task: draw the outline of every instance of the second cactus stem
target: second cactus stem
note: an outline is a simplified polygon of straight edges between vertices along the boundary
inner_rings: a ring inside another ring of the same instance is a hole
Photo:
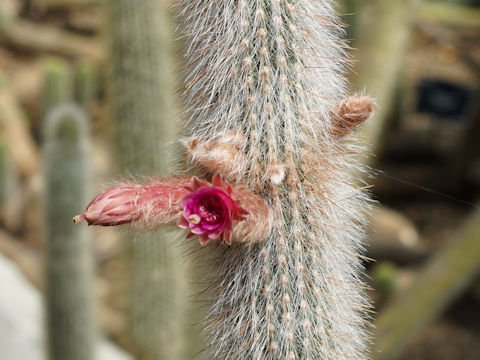
[[[112,121],[112,131],[118,172],[139,175],[159,175],[167,173],[170,158],[167,152],[167,144],[173,140],[175,107],[171,79],[172,68],[169,50],[171,39],[166,2],[157,0],[132,1],[128,0],[108,0],[108,4],[111,39],[110,50],[110,72],[108,80],[108,89]],[[186,307],[185,296],[186,285],[183,276],[184,271],[180,248],[171,243],[174,236],[160,229],[157,233],[129,234],[124,235],[125,245],[124,260],[126,291],[119,297],[125,302],[126,338],[130,348],[138,358],[146,360],[181,359],[183,344],[182,334],[184,325],[183,315]]]
[[[45,120],[45,146],[46,216],[46,270],[47,286],[46,297],[49,359],[54,360],[66,359],[79,360],[95,360],[97,332],[94,316],[93,285],[93,266],[89,234],[85,229],[74,227],[70,217],[87,201],[90,178],[90,172],[88,164],[89,155],[89,147],[86,115],[77,106],[67,104],[59,106],[49,112]]]

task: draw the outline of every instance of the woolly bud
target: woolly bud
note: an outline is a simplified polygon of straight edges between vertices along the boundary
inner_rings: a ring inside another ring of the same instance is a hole
[[[191,164],[199,165],[213,173],[220,173],[222,177],[228,180],[234,180],[241,174],[244,169],[245,163],[245,156],[242,149],[246,141],[244,135],[239,132],[230,131],[220,136],[213,140],[205,142],[201,142],[195,139],[184,141],[184,145],[187,151],[187,159]]]
[[[356,129],[367,120],[368,120],[373,113],[373,102],[370,97],[362,95],[356,95],[345,99],[336,104],[335,108],[332,113],[332,131],[334,135],[340,138],[350,133]]]
[[[278,185],[282,183],[285,177],[285,169],[283,165],[279,164],[273,164],[275,165],[271,165],[266,169],[266,173],[269,178],[270,182],[275,185]]]
[[[135,184],[111,188],[105,191],[91,201],[84,214],[75,216],[73,220],[76,224],[85,219],[89,225],[114,226],[129,223],[142,223],[145,227],[150,228],[165,224],[174,223],[179,213],[178,202],[189,192],[185,187],[189,182],[181,179],[159,179],[158,183],[150,184]]]

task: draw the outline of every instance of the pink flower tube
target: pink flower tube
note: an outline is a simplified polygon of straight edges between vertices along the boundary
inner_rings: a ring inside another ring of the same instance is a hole
[[[77,223],[85,219],[89,225],[113,226],[131,223],[133,223],[143,228],[154,228],[160,225],[170,224],[174,224],[181,210],[179,204],[182,198],[190,192],[185,188],[190,184],[190,179],[173,179],[159,178],[151,183],[145,184],[139,184],[133,183],[111,188],[106,190],[91,201],[87,207],[84,214],[75,216],[72,220]]]
[[[256,242],[265,238],[271,230],[272,218],[270,210],[261,198],[242,186],[231,186],[223,182],[220,175],[215,175],[211,183],[194,177],[181,179],[177,178],[159,178],[149,183],[131,183],[108,189],[93,199],[87,207],[84,214],[75,216],[72,220],[76,223],[85,220],[89,225],[112,226],[130,223],[141,229],[152,229],[162,225],[176,225],[189,230],[187,237],[198,236],[200,244],[204,247],[210,240],[219,238],[221,242],[231,245],[232,240],[247,243]]]

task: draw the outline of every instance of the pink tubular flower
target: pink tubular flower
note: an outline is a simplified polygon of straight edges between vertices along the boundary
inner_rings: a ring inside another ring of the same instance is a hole
[[[225,184],[220,175],[214,175],[212,182],[202,181],[195,177],[183,178],[157,178],[148,183],[131,183],[108,189],[92,200],[85,210],[84,214],[75,216],[73,220],[76,224],[84,220],[90,225],[113,226],[130,223],[134,224],[137,228],[152,229],[162,225],[176,225],[190,230],[188,237],[198,235],[201,246],[205,246],[209,240],[218,238],[223,242],[230,245],[234,241],[245,243],[253,243],[266,238],[272,229],[272,216],[270,210],[263,199],[241,185],[236,185],[232,188],[229,184]]]
[[[231,233],[234,221],[242,221],[248,213],[235,199],[230,185],[225,185],[220,177],[217,173],[212,180],[212,185],[201,181],[193,177],[192,186],[186,188],[191,192],[182,199],[181,206],[184,212],[177,222],[179,226],[190,230],[188,237],[199,235],[200,244],[204,246],[212,239],[218,238],[227,244],[231,245]]]
[[[180,213],[179,202],[189,191],[184,187],[190,183],[187,179],[167,179],[161,178],[150,184],[134,184],[116,187],[108,189],[93,199],[87,207],[84,214],[75,216],[73,220],[76,224],[85,219],[89,225],[114,226],[129,223],[140,223],[147,228],[153,228],[160,225],[174,223]]]

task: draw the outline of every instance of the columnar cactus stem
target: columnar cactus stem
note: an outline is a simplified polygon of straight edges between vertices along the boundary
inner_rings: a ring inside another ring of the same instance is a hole
[[[170,49],[173,36],[170,31],[166,1],[154,0],[133,1],[129,0],[108,0],[111,42],[110,47],[110,70],[108,86],[117,169],[120,173],[150,175],[166,175],[170,158],[167,152],[167,144],[174,139],[175,127],[175,105],[173,99],[172,69]],[[175,360],[181,356],[182,346],[183,317],[186,308],[184,271],[180,248],[169,242],[174,237],[162,230],[155,233],[126,234],[126,268],[127,292],[121,296],[126,303],[127,334],[132,348],[138,358],[159,360],[164,359]]]
[[[72,105],[62,105],[49,112],[46,121],[45,157],[46,207],[46,222],[47,228],[46,241],[47,315],[48,331],[49,359],[56,360],[64,359],[81,360],[95,359],[96,330],[93,311],[93,268],[89,234],[84,229],[75,227],[71,220],[71,215],[87,202],[90,173],[88,166],[89,150],[86,117],[82,110]]]
[[[44,81],[43,106],[44,114],[58,105],[70,101],[72,96],[72,79],[69,65],[63,58],[51,58],[46,62],[45,67]]]
[[[372,113],[371,100],[365,97],[342,100],[345,92],[343,43],[340,39],[341,23],[333,14],[332,1],[243,0],[201,1],[183,0],[182,4],[189,41],[188,54],[186,145],[190,162],[214,172],[219,171],[229,180],[244,184],[265,198],[274,215],[273,232],[262,242],[247,246],[235,244],[221,249],[215,269],[214,291],[215,297],[206,326],[210,357],[217,359],[362,359],[367,357],[363,315],[369,306],[363,294],[363,285],[359,278],[361,241],[366,197],[349,176],[357,167],[350,155],[358,149],[342,138]],[[188,146],[193,143],[203,144],[222,143],[221,139],[231,133],[243,136],[245,140],[233,150],[211,155],[198,146]]]
[[[353,157],[360,149],[349,135],[372,114],[372,101],[363,95],[345,98],[344,57],[340,21],[334,16],[333,1],[295,0],[181,0],[188,43],[187,55],[185,148],[187,161],[208,186],[193,181],[193,185],[184,187],[192,193],[178,195],[175,201],[164,202],[165,192],[159,192],[154,202],[160,210],[157,224],[167,223],[176,216],[181,227],[190,228],[189,236],[198,235],[201,243],[218,238],[217,247],[210,247],[218,256],[212,272],[211,294],[214,300],[204,327],[209,338],[207,349],[209,359],[299,359],[312,360],[367,359],[365,315],[369,308],[360,278],[364,212],[368,206],[368,198],[352,177],[362,168]],[[96,198],[79,219],[86,219],[90,224],[110,225],[117,215],[122,223],[148,219],[148,213],[141,212],[145,192],[139,193],[133,200],[120,201],[116,194],[121,188],[113,188]],[[182,212],[175,214],[169,210],[178,209],[180,203]]]
[[[98,78],[97,69],[95,64],[91,62],[84,61],[77,64],[75,68],[75,83],[74,96],[77,103],[86,108],[90,106],[95,98],[97,90],[97,86]]]
[[[4,136],[0,136],[0,219],[7,229],[13,231],[17,230],[21,224],[23,203],[19,175],[11,157],[10,148],[10,143]]]

